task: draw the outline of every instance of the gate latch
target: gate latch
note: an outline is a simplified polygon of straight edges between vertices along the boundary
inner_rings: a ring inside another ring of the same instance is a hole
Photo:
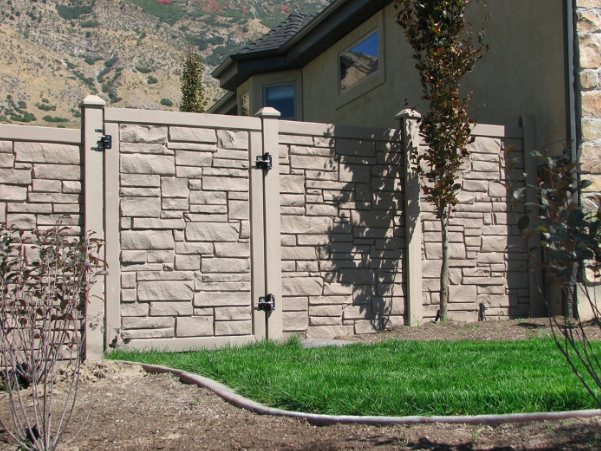
[[[271,312],[276,309],[275,308],[275,296],[272,294],[268,294],[264,297],[259,297],[258,310],[261,310],[267,312]]]
[[[97,143],[97,147],[93,147],[92,150],[99,151],[107,150],[112,148],[112,135],[105,135],[103,134],[99,139]],[[104,130],[98,129],[97,128],[96,132],[102,133],[103,131]]]
[[[272,157],[269,153],[265,153],[264,155],[256,157],[256,167],[259,169],[268,170],[272,169]]]

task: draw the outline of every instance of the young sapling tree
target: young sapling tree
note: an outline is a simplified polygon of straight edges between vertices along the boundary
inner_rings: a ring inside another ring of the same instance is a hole
[[[419,72],[423,94],[422,99],[429,101],[429,111],[420,121],[420,133],[427,145],[427,149],[418,158],[419,170],[427,182],[422,188],[427,200],[434,205],[441,225],[442,235],[442,252],[440,310],[440,320],[446,320],[449,291],[449,239],[448,235],[449,219],[458,201],[456,195],[461,186],[456,182],[458,170],[468,153],[467,146],[472,141],[471,128],[473,123],[468,114],[471,95],[461,97],[460,92],[460,80],[473,69],[476,63],[488,51],[488,46],[482,43],[482,31],[476,36],[470,31],[465,16],[465,10],[472,0],[396,0],[397,21],[404,30],[406,37],[414,52],[415,66]]]

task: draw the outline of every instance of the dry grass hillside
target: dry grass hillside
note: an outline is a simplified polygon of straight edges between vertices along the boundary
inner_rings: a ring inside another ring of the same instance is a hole
[[[87,94],[97,94],[116,107],[177,110],[180,102],[180,74],[184,49],[188,41],[194,43],[205,63],[205,95],[210,105],[222,95],[221,90],[209,74],[227,55],[263,34],[293,9],[315,12],[324,6],[324,0],[231,0],[183,0],[176,3],[172,0],[73,0],[69,3],[59,3],[54,0],[0,0],[0,123],[24,123],[47,126],[78,127],[80,114],[78,104]]]

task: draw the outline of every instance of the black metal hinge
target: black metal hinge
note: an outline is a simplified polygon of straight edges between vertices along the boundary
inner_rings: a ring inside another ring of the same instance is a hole
[[[112,135],[105,135],[103,134],[99,139],[97,143],[97,147],[92,147],[92,150],[98,151],[102,151],[113,148],[112,147]],[[103,133],[103,130],[99,129],[94,130],[99,133]]]
[[[258,310],[260,310],[268,312],[272,312],[275,308],[275,296],[272,294],[268,294],[264,297],[259,297]]]
[[[256,167],[259,169],[268,170],[272,169],[272,157],[269,153],[265,153],[264,155],[256,157]]]

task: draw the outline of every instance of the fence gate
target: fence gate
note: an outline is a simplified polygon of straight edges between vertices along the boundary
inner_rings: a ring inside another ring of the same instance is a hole
[[[176,112],[136,111],[104,107],[102,100],[89,96],[84,102],[84,136],[86,229],[96,231],[106,239],[106,255],[109,269],[103,285],[95,286],[97,296],[89,306],[88,316],[103,317],[104,328],[88,332],[87,357],[99,356],[103,349],[126,342],[134,348],[167,347],[172,350],[246,342],[267,337],[278,338],[282,333],[280,274],[279,187],[277,135],[277,112],[264,108],[256,118],[235,118]]]

